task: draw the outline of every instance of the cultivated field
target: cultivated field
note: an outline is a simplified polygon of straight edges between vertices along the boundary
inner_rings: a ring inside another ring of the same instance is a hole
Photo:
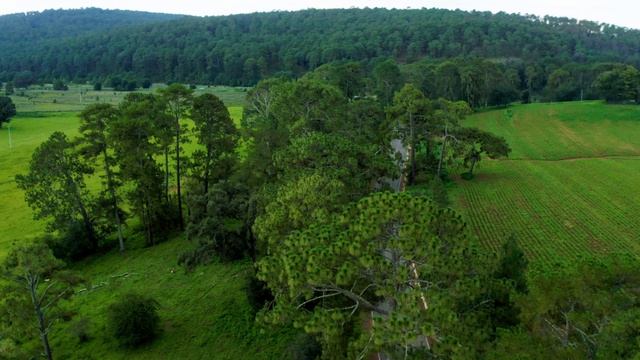
[[[555,104],[533,104],[477,114],[467,119],[466,124],[494,132],[507,138],[513,150],[511,159],[497,161],[483,160],[474,181],[458,180],[454,190],[455,206],[464,213],[472,229],[486,245],[496,249],[510,233],[516,236],[527,254],[538,264],[552,264],[557,261],[570,260],[585,254],[620,252],[640,254],[640,107],[608,105],[597,102]]]

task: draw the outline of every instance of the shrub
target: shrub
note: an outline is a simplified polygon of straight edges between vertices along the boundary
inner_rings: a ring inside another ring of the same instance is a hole
[[[55,257],[65,260],[79,260],[89,255],[96,253],[98,250],[90,240],[85,227],[81,221],[72,221],[67,227],[64,232],[57,236],[47,235],[44,237],[44,241],[51,249]]]
[[[108,308],[108,323],[113,335],[123,347],[135,347],[151,341],[158,335],[159,331],[160,318],[157,313],[158,305],[157,301],[152,298],[137,294],[131,293],[123,296]]]
[[[95,91],[101,91],[102,89],[102,83],[100,82],[96,82],[93,87]]]
[[[303,333],[298,336],[294,342],[289,345],[288,352],[293,360],[311,360],[320,359],[322,352],[322,346],[313,336]]]
[[[472,173],[468,172],[465,172],[461,174],[461,178],[468,181],[473,180],[474,176]]]
[[[256,313],[264,308],[266,304],[274,300],[274,297],[270,289],[268,288],[266,283],[260,280],[254,275],[249,277],[245,290],[248,301],[254,312]]]
[[[88,318],[83,317],[73,324],[72,324],[70,328],[70,332],[77,338],[79,343],[85,343],[91,339],[90,332],[90,322]]]

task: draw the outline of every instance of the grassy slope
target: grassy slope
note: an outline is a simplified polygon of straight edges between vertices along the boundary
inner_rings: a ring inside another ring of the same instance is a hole
[[[629,252],[640,254],[640,245],[637,235],[640,231],[640,195],[637,191],[640,184],[640,107],[607,105],[597,102],[555,104],[533,104],[477,114],[469,118],[465,124],[482,128],[506,137],[513,149],[511,159],[497,161],[483,160],[474,180],[470,182],[458,180],[458,186],[454,189],[455,205],[463,211],[472,228],[484,243],[496,249],[507,236],[515,234],[529,256],[541,264],[549,264],[561,260],[570,260],[587,253]]]
[[[5,254],[11,243],[35,236],[41,233],[44,228],[44,223],[33,220],[32,213],[24,201],[24,194],[15,186],[14,175],[26,172],[33,150],[54,131],[63,131],[70,136],[76,135],[79,121],[76,113],[42,113],[26,115],[19,115],[11,121],[11,129],[13,149],[9,149],[9,130],[6,125],[0,131],[0,216],[3,220],[0,230],[0,259]]]
[[[52,344],[58,358],[73,359],[270,359],[281,357],[296,333],[290,329],[262,329],[257,326],[245,297],[243,288],[246,277],[251,271],[251,263],[213,264],[198,268],[192,273],[186,273],[176,265],[177,254],[194,245],[180,237],[154,247],[129,250],[123,255],[112,253],[75,266],[89,280],[95,289],[75,295],[69,307],[79,312],[69,323],[61,323],[52,335]],[[137,350],[127,350],[119,348],[109,335],[105,323],[106,308],[122,294],[130,291],[141,292],[152,296],[159,301],[163,332],[159,339],[149,345]],[[89,333],[92,339],[82,344],[72,330],[83,317],[89,319]]]

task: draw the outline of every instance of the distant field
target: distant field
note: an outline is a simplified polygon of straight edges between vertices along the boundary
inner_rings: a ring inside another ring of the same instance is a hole
[[[550,264],[592,253],[630,252],[640,255],[640,138],[640,107],[607,105],[598,102],[526,105],[472,115],[465,123],[505,136],[513,149],[512,159],[495,161],[485,160],[480,164],[477,177],[471,181],[458,180],[454,190],[455,206],[464,213],[472,229],[487,246],[497,249],[505,238],[511,234],[516,235],[527,254],[539,264]]]
[[[68,91],[58,91],[50,90],[50,87],[42,87],[34,86],[26,90],[17,89],[16,94],[11,97],[16,105],[19,112],[62,111],[80,111],[89,104],[100,102],[115,104],[120,103],[128,92],[118,92],[108,89],[104,89],[101,91],[94,91],[92,85],[71,85]],[[198,86],[195,90],[195,95],[199,95],[205,93],[213,93],[222,99],[227,106],[243,106],[246,93],[244,88],[221,86]],[[135,91],[137,92],[154,92],[165,85],[155,84],[148,90],[141,89]]]

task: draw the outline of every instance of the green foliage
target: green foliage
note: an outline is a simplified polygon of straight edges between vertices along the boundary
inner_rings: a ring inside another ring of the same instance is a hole
[[[14,84],[12,81],[8,81],[5,85],[5,94],[6,96],[13,95],[15,90],[14,89]]]
[[[524,294],[527,290],[525,274],[528,265],[528,261],[524,253],[520,247],[515,237],[512,234],[502,246],[498,268],[496,272],[496,278],[513,281],[515,290]]]
[[[56,80],[53,84],[53,90],[60,91],[66,91],[70,88],[61,80]]]
[[[615,255],[606,259],[596,260],[587,258],[573,264],[561,264],[547,271],[535,271],[530,275],[529,292],[518,299],[523,327],[528,333],[529,342],[544,344],[549,348],[545,352],[566,358],[630,358],[638,354],[635,331],[639,297],[638,284],[640,277],[637,266],[637,260],[625,255]],[[501,335],[498,348],[509,349],[517,338],[509,332]],[[531,347],[518,350],[522,356],[534,357],[539,349]]]
[[[83,231],[94,252],[97,248],[100,235],[96,230],[94,220],[89,210],[90,196],[85,184],[85,177],[93,173],[93,169],[83,162],[66,135],[60,132],[55,132],[34,151],[29,166],[29,172],[25,175],[15,176],[19,188],[25,191],[25,200],[34,211],[35,218],[48,220],[48,230],[64,233],[68,231],[78,222],[82,223]]]
[[[269,321],[291,321],[309,333],[318,335],[327,351],[332,351],[331,344],[342,338],[350,344],[323,355],[336,358],[348,348],[351,354],[364,353],[383,350],[393,351],[427,336],[433,343],[433,353],[442,356],[454,356],[461,348],[480,350],[478,346],[490,332],[485,326],[487,306],[485,290],[491,282],[489,257],[482,253],[465,230],[465,226],[459,216],[449,209],[442,209],[426,198],[406,194],[375,193],[350,206],[344,211],[323,222],[316,222],[304,230],[294,232],[277,245],[269,248],[269,254],[259,261],[259,278],[266,281],[275,294],[277,304],[266,316]],[[371,332],[346,333],[350,323],[371,312],[374,319]],[[428,309],[423,312],[423,296]]]
[[[215,255],[225,260],[237,260],[248,255],[254,255],[254,241],[249,229],[251,220],[246,217],[249,211],[249,193],[247,188],[241,184],[230,181],[220,181],[210,187],[207,193],[203,193],[202,188],[197,184],[189,188],[189,194],[187,198],[187,205],[190,209],[188,223],[186,231],[189,238],[198,241],[199,246],[195,249],[182,255],[179,263],[183,264],[188,268],[192,268],[199,264],[208,263]]]
[[[158,139],[160,135],[155,120],[161,117],[165,106],[156,96],[149,94],[134,94],[127,95],[120,107],[121,116],[111,125],[109,142],[113,144],[116,159],[123,179],[131,184],[127,193],[130,203],[142,222],[147,242],[150,246],[167,237],[167,232],[175,223],[172,211],[163,198],[163,174],[153,157],[161,152]]]
[[[154,340],[160,332],[160,318],[157,311],[159,305],[157,301],[150,297],[134,293],[129,293],[123,295],[114,303],[108,308],[108,320],[109,326],[113,335],[123,347],[136,347]]]
[[[81,147],[80,151],[85,158],[95,162],[100,158],[104,173],[103,190],[100,195],[100,199],[96,203],[97,210],[106,212],[109,215],[101,217],[108,219],[106,226],[112,221],[117,228],[120,248],[122,252],[124,249],[124,243],[122,235],[122,228],[124,221],[124,212],[119,206],[120,198],[117,192],[122,184],[121,176],[116,170],[116,160],[113,156],[113,144],[110,138],[110,128],[117,120],[120,114],[114,107],[108,104],[91,104],[80,114],[81,122],[79,130],[81,137],[78,141]]]
[[[265,282],[258,279],[254,274],[249,277],[245,290],[246,292],[247,301],[255,313],[263,309],[267,306],[270,306],[274,299],[274,297],[272,293]]]
[[[194,122],[197,141],[205,149],[195,151],[192,156],[191,176],[202,182],[204,193],[209,192],[209,184],[229,175],[235,162],[235,152],[238,142],[239,134],[224,103],[217,96],[210,94],[204,94],[194,99],[191,117]]]
[[[514,65],[524,74],[526,66],[538,69],[529,89],[537,92],[542,78],[546,79],[553,68],[571,61],[586,63],[602,60],[638,64],[637,51],[640,39],[636,31],[616,26],[572,19],[436,9],[394,10],[374,9],[311,10],[202,18],[91,9],[8,15],[2,18],[0,30],[5,36],[0,42],[0,47],[4,50],[0,65],[0,80],[6,81],[23,69],[31,69],[31,76],[41,80],[59,77],[73,80],[77,78],[102,79],[115,75],[141,80],[238,85],[254,85],[258,80],[279,74],[297,77],[324,64],[339,61],[368,61],[377,57],[393,58],[404,63],[424,58],[443,59],[458,57],[477,57]],[[465,77],[466,88],[481,88],[483,71],[460,71]],[[350,68],[345,66],[337,77],[347,79],[353,76]],[[504,95],[503,86],[495,86]],[[470,61],[470,70],[477,66]]]
[[[0,129],[4,122],[8,123],[12,117],[16,115],[16,109],[15,105],[11,99],[11,98],[4,96],[0,96]]]
[[[50,331],[60,317],[60,306],[61,300],[69,298],[73,293],[72,286],[79,282],[79,278],[70,273],[61,271],[64,264],[54,257],[50,249],[42,241],[15,247],[3,261],[0,268],[1,289],[3,296],[0,306],[0,338],[7,339],[20,343],[39,337],[43,348],[43,352],[48,359],[52,359],[52,352],[48,337]]]
[[[634,66],[619,66],[612,70],[604,72],[598,76],[594,84],[604,99],[608,102],[636,101],[640,99],[640,73]]]

